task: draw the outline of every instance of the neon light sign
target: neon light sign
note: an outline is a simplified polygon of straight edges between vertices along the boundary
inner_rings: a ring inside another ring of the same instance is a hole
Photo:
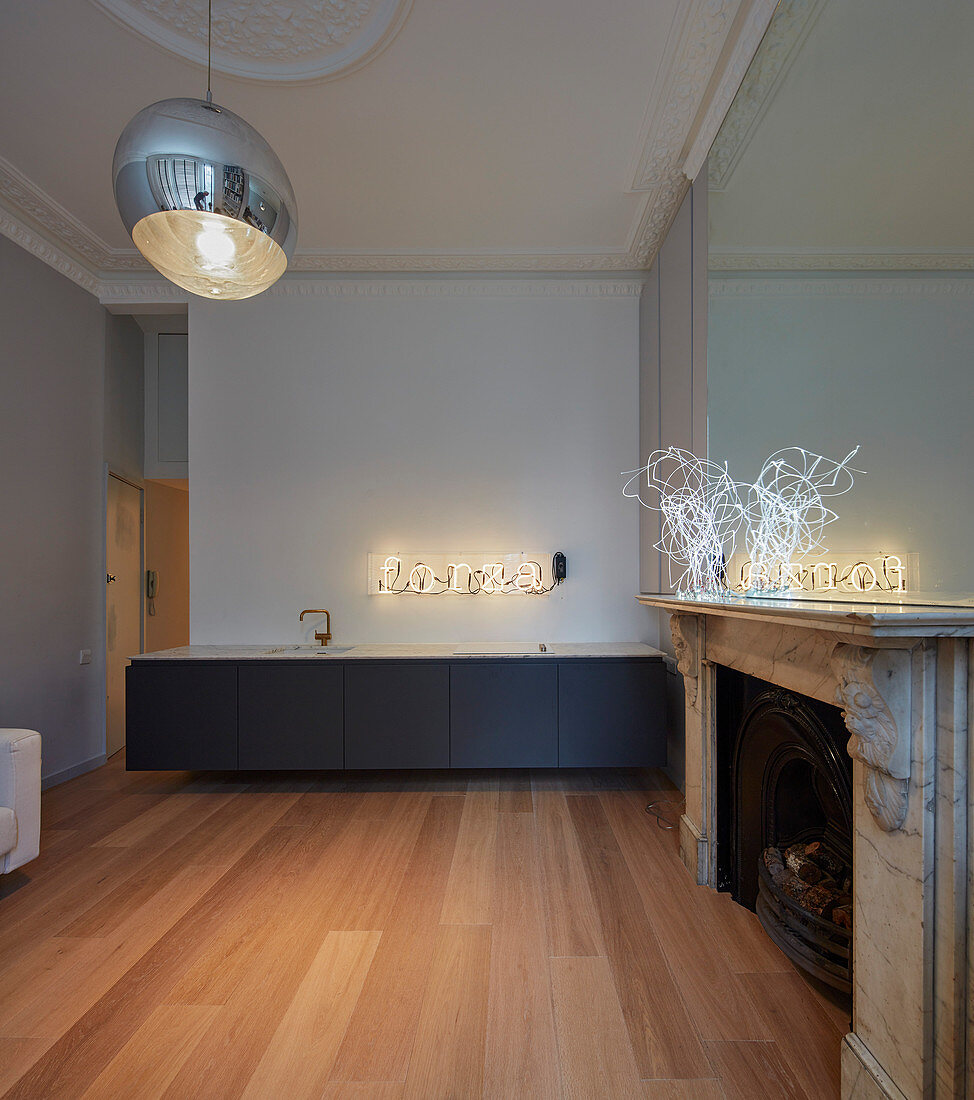
[[[904,593],[917,590],[918,555],[903,553],[845,553],[831,555],[828,560],[783,562],[771,572],[767,565],[737,556],[731,562],[727,575],[728,585],[732,590],[743,593],[763,590],[769,592],[802,591],[820,593]]]
[[[547,552],[530,553],[525,552],[468,551],[464,552],[404,552],[370,553],[368,557],[368,591],[370,595],[389,596],[415,595],[419,596],[448,595],[519,596],[548,594],[555,585],[551,570],[552,555]]]

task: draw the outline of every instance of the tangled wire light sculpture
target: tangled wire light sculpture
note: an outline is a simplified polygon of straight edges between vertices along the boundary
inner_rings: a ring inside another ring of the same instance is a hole
[[[661,513],[661,536],[656,546],[667,558],[671,585],[679,595],[720,595],[726,592],[725,565],[732,555],[745,514],[737,485],[729,475],[727,466],[699,459],[689,451],[672,447],[653,452],[645,466],[626,473],[630,476],[623,489],[624,495],[638,500],[641,505]],[[647,486],[658,494],[658,504],[648,503],[640,496],[639,482],[644,473],[647,478]],[[683,567],[678,577],[674,582],[674,565]]]
[[[837,513],[824,505],[823,498],[842,495],[853,488],[855,471],[848,465],[859,449],[858,445],[842,460],[837,462],[798,447],[784,448],[771,455],[764,464],[756,481],[747,487],[746,524],[746,544],[751,564],[748,594],[765,594],[787,592],[790,588],[791,564],[797,556],[825,549],[823,538],[825,528],[838,518]]]

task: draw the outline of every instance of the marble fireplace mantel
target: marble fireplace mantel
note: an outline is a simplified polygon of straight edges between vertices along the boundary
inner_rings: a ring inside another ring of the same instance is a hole
[[[970,912],[974,897],[969,714],[974,668],[974,602],[831,603],[805,599],[696,599],[664,594],[638,597],[641,603],[667,612],[685,692],[686,809],[680,824],[680,855],[698,884],[716,885],[715,667],[723,665],[797,693],[840,706],[849,733],[854,775],[853,1028],[842,1047],[842,1093],[844,1100],[884,1097],[967,1097],[974,1100],[974,932]]]

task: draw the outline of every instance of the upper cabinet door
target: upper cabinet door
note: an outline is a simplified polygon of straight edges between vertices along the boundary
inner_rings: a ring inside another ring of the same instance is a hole
[[[457,768],[488,768],[557,767],[558,761],[557,666],[551,661],[505,661],[455,663],[451,667],[451,766]]]
[[[147,333],[145,343],[145,439],[144,476],[148,478],[182,479],[188,477],[188,338],[186,333]]]

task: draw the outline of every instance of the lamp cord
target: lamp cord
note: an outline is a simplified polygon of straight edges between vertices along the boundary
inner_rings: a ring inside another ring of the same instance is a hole
[[[208,26],[207,49],[207,83],[206,102],[212,103],[211,80],[211,65],[212,43],[212,0],[208,0]]]

